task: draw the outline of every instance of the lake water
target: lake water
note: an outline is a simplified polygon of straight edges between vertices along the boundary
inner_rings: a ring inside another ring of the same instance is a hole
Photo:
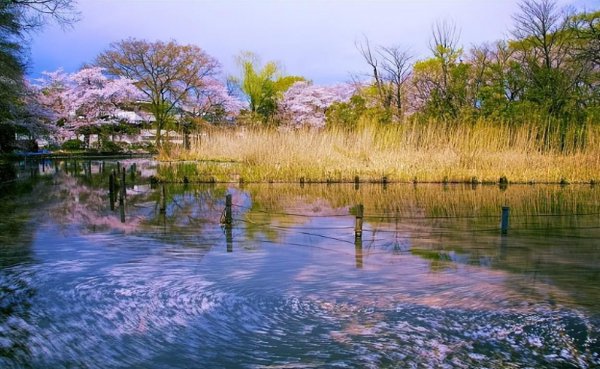
[[[487,186],[404,184],[375,185],[333,184],[257,184],[153,185],[148,178],[159,170],[170,170],[147,161],[130,159],[119,162],[127,167],[125,201],[120,207],[117,195],[111,211],[108,175],[117,165],[108,161],[18,163],[13,175],[16,179],[0,187],[0,368],[480,368],[600,368],[600,188],[587,186]],[[354,238],[355,216],[358,203],[364,205],[364,231],[361,239]],[[232,227],[221,225],[227,193],[232,195]],[[508,235],[500,235],[501,206],[511,207]]]

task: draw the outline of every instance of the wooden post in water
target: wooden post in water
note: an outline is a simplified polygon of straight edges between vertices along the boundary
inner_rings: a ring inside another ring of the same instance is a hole
[[[111,172],[112,180],[112,190],[111,190],[113,194],[113,203],[117,201],[117,183],[118,179],[115,171],[114,168]]]
[[[364,205],[360,204],[356,206],[356,210],[355,231],[355,239],[360,238],[362,238],[363,223]]]
[[[166,192],[164,184],[162,184],[161,187],[161,197],[160,208],[159,212],[162,214],[165,214],[166,212]]]
[[[227,252],[233,252],[233,239],[232,228],[231,224],[225,226],[226,242],[227,248]]]
[[[221,221],[224,225],[225,237],[226,235],[227,252],[232,252],[233,250],[232,219],[232,197],[231,193],[226,195],[225,208],[224,215]]]
[[[120,206],[119,210],[120,212],[120,219],[121,223],[125,223],[125,206]]]
[[[125,192],[125,179],[124,174],[121,178],[119,192],[119,206],[122,207],[124,206]]]
[[[124,198],[126,198],[126,171],[124,165],[121,172],[121,179],[122,191],[121,189]]]
[[[360,179],[358,175],[354,177],[354,189],[357,190],[359,189],[360,185]]]
[[[502,207],[501,226],[501,234],[505,236],[508,232],[509,222],[509,217],[510,209],[507,205]]]
[[[232,196],[233,195],[230,194],[226,195],[225,214],[225,218],[224,220],[226,225],[231,225],[232,223]]]
[[[358,270],[363,268],[363,257],[362,242],[362,238],[360,237],[355,237],[355,266]]]
[[[114,177],[114,173],[111,173],[109,176],[109,194],[110,208],[112,212],[114,209],[114,189],[115,185],[114,182],[115,178]]]

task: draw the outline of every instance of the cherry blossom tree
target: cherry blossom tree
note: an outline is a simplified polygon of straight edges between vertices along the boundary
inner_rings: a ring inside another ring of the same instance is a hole
[[[121,119],[117,117],[122,106],[139,100],[141,96],[133,81],[122,77],[111,79],[105,76],[102,68],[96,67],[84,68],[77,72],[68,74],[61,70],[50,72],[44,72],[42,78],[38,80],[37,91],[35,95],[39,109],[37,109],[48,122],[56,126],[63,139],[74,135],[76,130],[82,127],[93,125],[109,124]]]
[[[155,119],[156,129],[156,143],[157,147],[161,145],[161,132],[172,118],[174,112],[185,104],[185,99],[195,90],[200,91],[208,79],[213,78],[217,73],[220,65],[217,61],[196,45],[181,45],[174,41],[166,42],[159,41],[153,42],[129,38],[112,44],[109,49],[99,55],[96,60],[96,64],[106,68],[111,75],[127,77],[136,81],[136,85],[149,101],[149,107]]]
[[[68,90],[68,100],[71,102],[73,111],[77,114],[77,120],[83,123],[96,123],[100,119],[112,118],[120,109],[122,105],[136,101],[142,97],[141,93],[134,84],[134,81],[123,77],[119,77],[115,79],[109,79],[103,73],[103,69],[99,67],[84,68],[68,77],[72,87]]]
[[[247,108],[248,104],[244,102],[232,95],[224,84],[215,78],[205,78],[203,85],[198,88],[193,89],[183,101],[181,108],[182,108],[184,117],[178,121],[184,137],[184,147],[189,148],[189,134],[200,127],[206,122],[213,123],[217,123],[231,119],[239,115],[240,111]]]
[[[51,72],[44,71],[41,78],[35,81],[37,83],[31,85],[31,100],[28,105],[33,108],[30,110],[35,114],[37,119],[45,121],[46,125],[58,141],[62,141],[71,137],[74,133],[68,130],[65,126],[72,114],[70,114],[72,107],[68,91],[70,87],[69,80],[69,74],[65,72],[61,69]]]
[[[19,117],[15,121],[15,125],[21,127],[23,132],[28,132],[31,139],[38,137],[47,137],[54,136],[59,132],[56,126],[50,123],[56,119],[56,115],[54,111],[46,106],[42,102],[46,97],[42,95],[40,90],[33,85],[29,81],[25,81],[22,99],[23,103],[23,109]]]
[[[284,94],[279,106],[281,115],[284,121],[295,127],[307,126],[317,128],[323,128],[325,125],[325,114],[327,109],[335,102],[348,102],[356,91],[355,85],[347,84],[341,84],[330,86],[320,86],[304,81],[300,81],[293,84]]]
[[[42,72],[42,78],[36,80],[37,85],[31,85],[36,91],[37,102],[42,106],[47,109],[50,113],[47,118],[53,122],[57,122],[61,120],[66,120],[69,114],[70,106],[67,90],[69,89],[68,74],[61,69],[51,72],[46,71]]]
[[[215,78],[207,78],[202,87],[191,91],[183,106],[184,111],[193,117],[198,118],[203,118],[209,120],[217,120],[220,118],[232,118],[238,115],[242,109],[248,108],[248,104],[231,94],[223,83]]]

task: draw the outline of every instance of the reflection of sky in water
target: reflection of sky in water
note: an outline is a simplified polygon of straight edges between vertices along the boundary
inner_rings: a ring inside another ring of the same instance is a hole
[[[270,368],[337,367],[592,367],[600,365],[599,327],[597,246],[594,239],[552,238],[517,232],[502,240],[495,232],[471,233],[463,230],[473,225],[464,221],[444,222],[445,234],[435,234],[440,225],[416,220],[405,223],[365,221],[366,230],[361,245],[354,242],[352,216],[345,216],[353,202],[337,203],[325,195],[311,198],[273,188],[227,189],[221,186],[171,186],[166,189],[168,205],[164,215],[159,212],[160,189],[142,183],[128,192],[126,223],[121,223],[117,212],[110,212],[104,185],[84,185],[79,179],[60,174],[53,178],[60,184],[44,187],[45,204],[29,210],[30,244],[19,245],[21,255],[3,247],[0,281],[0,367],[30,367],[227,367]],[[235,208],[231,245],[219,222],[226,192],[233,193]],[[596,220],[584,219],[577,225],[591,228]],[[589,228],[587,236],[599,235],[597,230]],[[564,221],[548,218],[550,226]]]

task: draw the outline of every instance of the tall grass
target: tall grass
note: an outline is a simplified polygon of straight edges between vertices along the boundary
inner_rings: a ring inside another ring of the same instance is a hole
[[[381,181],[384,176],[390,182],[497,182],[502,176],[515,183],[550,183],[567,182],[574,183],[597,182],[600,176],[600,125],[564,127],[538,123],[515,125],[480,120],[469,124],[434,121],[422,123],[416,121],[400,124],[378,125],[364,119],[356,130],[331,129],[321,131],[313,130],[241,129],[214,130],[192,138],[190,151],[176,146],[159,152],[159,160],[168,161],[177,160],[198,161],[193,170],[186,170],[188,181],[242,181],[251,182],[295,182],[302,178],[307,182],[352,182],[357,175],[361,181]],[[171,180],[183,179],[176,173],[170,173]],[[214,162],[224,161],[229,163],[219,164]]]

